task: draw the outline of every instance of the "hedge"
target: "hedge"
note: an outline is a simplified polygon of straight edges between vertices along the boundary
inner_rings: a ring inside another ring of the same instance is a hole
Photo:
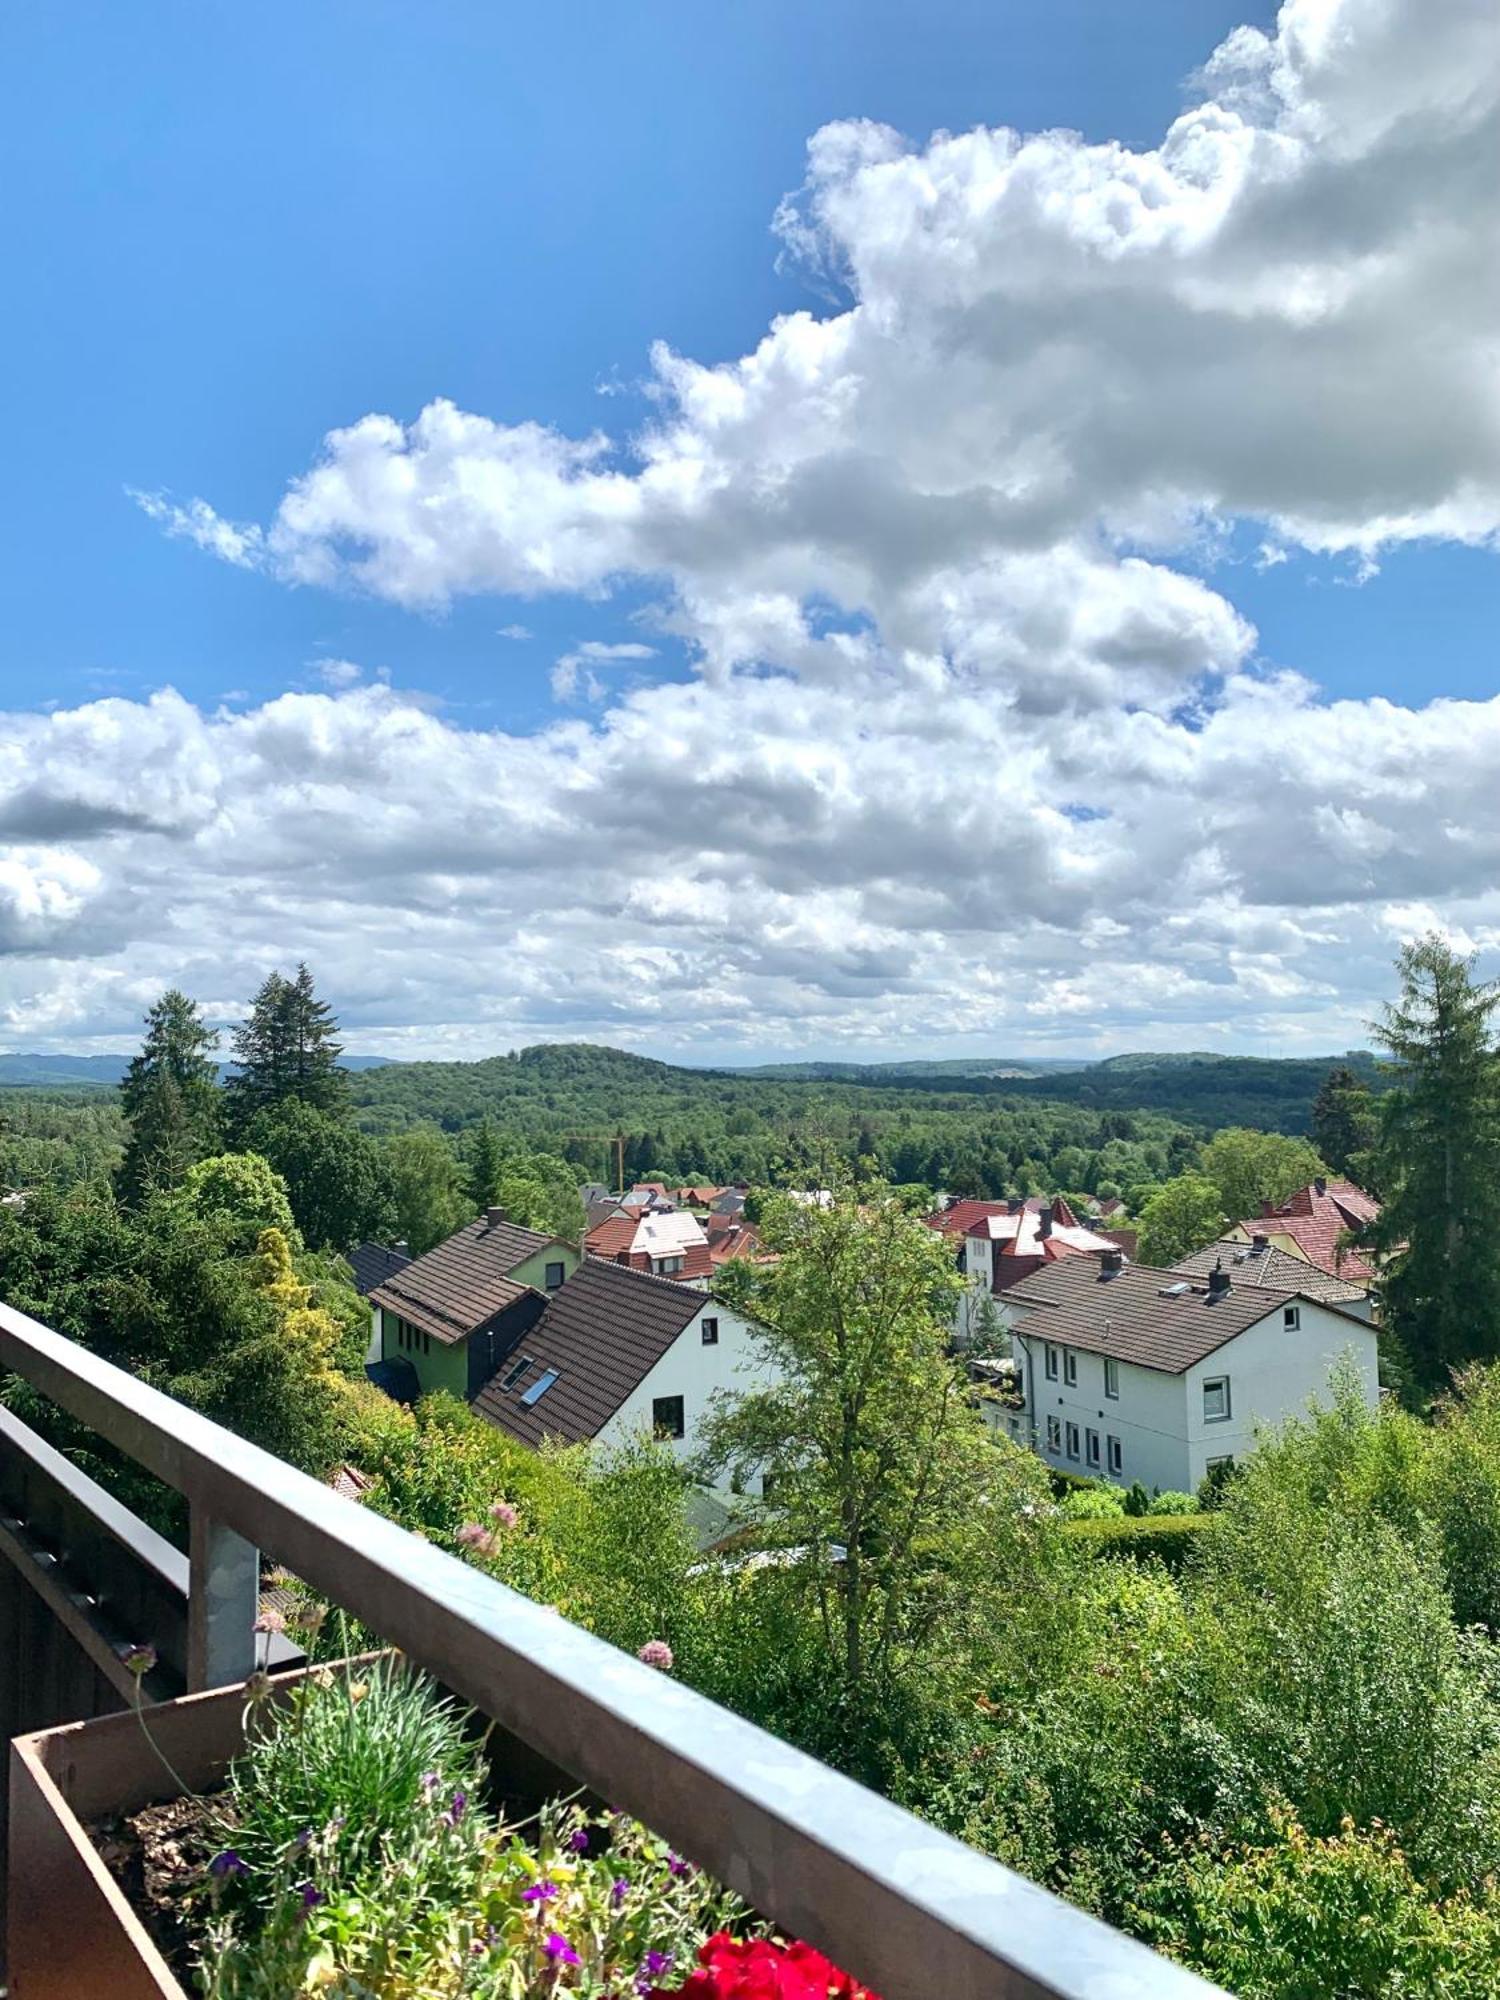
[[[1178,1570],[1203,1535],[1212,1531],[1218,1523],[1215,1513],[1067,1520],[1060,1524],[1063,1533],[1091,1544],[1096,1553],[1134,1560],[1157,1558],[1170,1570]]]

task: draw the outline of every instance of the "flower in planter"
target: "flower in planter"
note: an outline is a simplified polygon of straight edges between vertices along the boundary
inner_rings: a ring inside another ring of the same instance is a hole
[[[214,1855],[207,1864],[209,1873],[213,1878],[222,1879],[249,1874],[248,1865],[234,1849],[223,1849]]]
[[[648,1988],[648,2000],[879,2000],[877,1996],[808,1945],[763,1938],[739,1940],[721,1931],[701,1945],[698,1967],[678,1989]]]
[[[281,1611],[274,1607],[266,1607],[255,1620],[252,1629],[257,1634],[263,1635],[282,1634],[287,1630],[287,1619]]]
[[[567,1965],[576,1966],[582,1964],[580,1954],[574,1950],[565,1937],[559,1933],[554,1932],[549,1935],[543,1947],[544,1954],[556,1966]]]
[[[570,1851],[576,1854],[588,1854],[590,1847],[590,1837],[586,1828],[581,1825],[574,1829],[568,1838],[566,1845]]]
[[[156,1648],[148,1643],[136,1643],[125,1650],[122,1656],[122,1663],[127,1671],[139,1681],[156,1667],[158,1656]]]
[[[559,1893],[557,1885],[544,1877],[521,1892],[521,1900],[527,1903],[538,1904],[553,1900]]]

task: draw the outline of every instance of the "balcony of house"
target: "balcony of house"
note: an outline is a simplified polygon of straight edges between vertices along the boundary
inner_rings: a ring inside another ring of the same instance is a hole
[[[216,1688],[236,1688],[220,1706],[239,1709],[239,1687],[257,1666],[255,1632],[263,1563],[273,1560],[476,1710],[543,1789],[586,1792],[641,1821],[784,1934],[806,1940],[889,2000],[1189,2000],[1216,1989],[864,1788],[231,1433],[23,1315],[0,1305],[0,1364],[187,1502],[189,1552],[174,1548],[11,1413],[0,1409],[0,1706],[7,1739]],[[117,1981],[97,1905],[99,1865],[57,1839],[69,1781],[66,1755],[38,1753],[34,1736],[11,1751],[8,1937],[13,2000],[105,1992],[114,2000],[180,1989]],[[96,1808],[126,1770],[124,1715],[113,1749],[89,1779]],[[277,1640],[271,1670],[296,1668],[296,1650]],[[52,1954],[69,1958],[71,1988],[51,1977]],[[145,1638],[154,1653],[146,1668],[126,1656]]]

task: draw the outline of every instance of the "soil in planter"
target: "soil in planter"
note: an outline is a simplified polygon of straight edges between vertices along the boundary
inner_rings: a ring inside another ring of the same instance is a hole
[[[223,1842],[209,1838],[209,1821],[223,1819],[222,1799],[187,1796],[122,1816],[105,1818],[92,1824],[89,1831],[98,1853],[160,1952],[185,1987],[191,1990],[194,1960],[192,1934],[183,1919],[183,1892],[202,1881],[207,1862]]]

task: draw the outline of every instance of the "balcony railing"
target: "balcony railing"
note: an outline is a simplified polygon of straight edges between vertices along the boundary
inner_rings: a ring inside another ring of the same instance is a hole
[[[252,1669],[260,1551],[267,1554],[405,1653],[550,1765],[642,1820],[787,1932],[806,1938],[891,2000],[1193,2000],[1217,1990],[848,1779],[325,1486],[14,1310],[0,1305],[0,1362],[188,1500],[191,1529],[185,1577],[182,1557],[12,1420],[0,1429],[0,1551],[49,1606],[107,1680],[117,1640],[161,1642],[178,1618],[183,1681],[194,1689],[240,1680]],[[139,1573],[129,1586],[80,1586],[90,1562],[65,1540],[93,1538],[105,1567],[127,1548]],[[20,1462],[49,1519],[30,1522],[14,1512]]]

